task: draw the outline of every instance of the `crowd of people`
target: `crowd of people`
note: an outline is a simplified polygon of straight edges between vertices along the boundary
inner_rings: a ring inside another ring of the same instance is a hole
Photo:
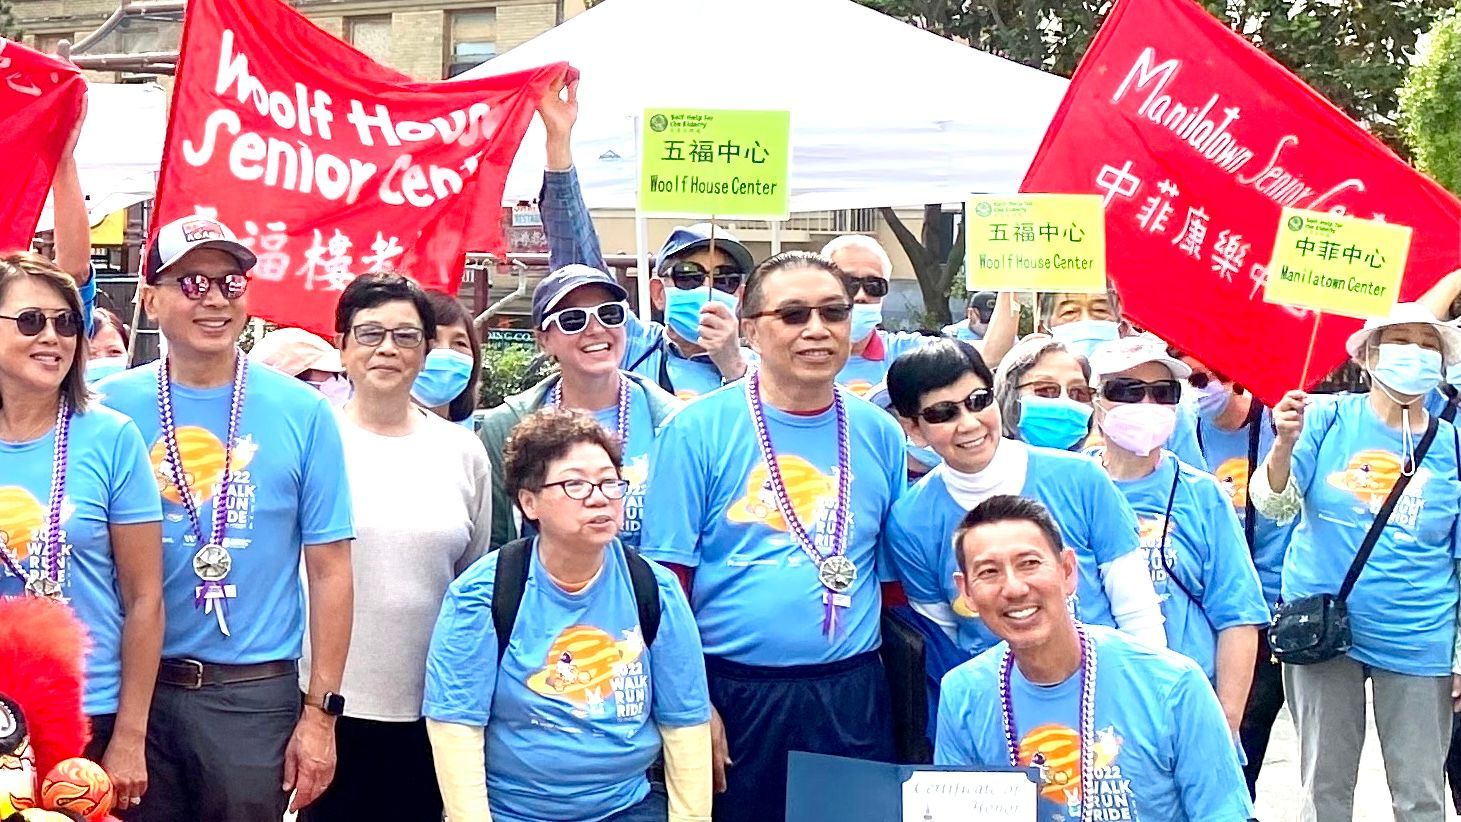
[[[759,260],[729,232],[706,223],[674,228],[655,259],[650,296],[664,323],[641,321],[605,264],[574,173],[569,142],[578,104],[572,84],[540,101],[549,157],[540,201],[552,268],[532,292],[531,330],[555,372],[473,421],[482,346],[462,304],[393,272],[359,275],[339,296],[331,342],[297,329],[275,329],[242,352],[255,256],[225,225],[197,216],[159,227],[143,265],[137,298],[168,344],[160,360],[128,368],[128,328],[95,305],[82,200],[69,160],[56,178],[56,259],[22,251],[0,256],[0,593],[66,600],[91,630],[85,708],[93,727],[88,753],[112,774],[123,820],[330,820],[369,818],[601,822],[783,820],[790,752],[980,768],[1027,767],[1039,776],[1039,820],[1247,821],[1269,734],[1286,700],[1298,731],[1303,820],[1351,819],[1369,686],[1397,820],[1443,820],[1453,707],[1461,703],[1457,562],[1461,555],[1461,443],[1455,426],[1461,338],[1453,313],[1461,272],[1354,334],[1348,348],[1373,390],[1332,398],[1293,391],[1271,410],[1233,381],[1123,321],[1117,293],[1039,295],[1035,332],[1020,339],[1013,294],[974,294],[965,321],[933,334],[882,329],[892,263],[874,239],[857,235]],[[912,650],[917,671],[890,671],[893,645]]]

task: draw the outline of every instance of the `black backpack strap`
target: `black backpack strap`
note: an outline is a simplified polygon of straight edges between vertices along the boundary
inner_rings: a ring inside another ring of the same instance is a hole
[[[1414,473],[1419,469],[1429,448],[1437,433],[1439,421],[1435,415],[1430,415],[1428,426],[1414,453],[1409,474],[1403,471],[1388,495],[1382,507],[1375,517],[1354,560],[1348,570],[1337,597],[1338,601],[1344,601],[1351,592],[1377,542],[1379,537],[1399,499]]]
[[[660,626],[662,610],[658,586],[654,573],[648,562],[634,550],[626,546],[623,550],[630,577],[637,608],[643,642],[646,648],[652,646]]]
[[[1264,408],[1257,400],[1253,398],[1245,425],[1248,429],[1247,476],[1250,483],[1254,472],[1260,468],[1259,451],[1261,432],[1261,425]],[[1255,552],[1256,511],[1251,495],[1245,492],[1244,536],[1251,555]]]
[[[530,539],[518,539],[507,543],[498,550],[491,607],[493,624],[497,640],[497,661],[499,668],[514,627],[521,605],[530,568],[531,544]]]
[[[1461,409],[1461,390],[1454,386],[1448,385],[1442,385],[1441,390],[1447,401],[1447,402],[1440,416],[1443,421],[1449,422],[1454,424],[1459,409]]]

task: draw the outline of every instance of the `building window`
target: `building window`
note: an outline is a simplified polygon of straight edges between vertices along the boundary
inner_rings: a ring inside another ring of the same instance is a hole
[[[346,40],[357,49],[378,62],[389,65],[391,61],[391,41],[392,19],[389,15],[346,17]]]
[[[454,77],[496,56],[496,9],[450,12],[448,31],[448,55],[446,77]]]
[[[56,54],[60,43],[64,39],[71,39],[63,34],[37,34],[35,41],[35,49],[46,54]]]

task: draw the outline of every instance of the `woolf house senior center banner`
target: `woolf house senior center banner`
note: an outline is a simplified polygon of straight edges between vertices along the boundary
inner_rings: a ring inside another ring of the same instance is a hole
[[[0,250],[30,249],[33,233],[45,202],[62,152],[79,117],[86,86],[78,70],[73,66],[9,40],[0,38],[0,123],[0,156],[4,157],[6,196],[0,200]]]
[[[418,82],[379,64],[319,28],[279,0],[193,0],[189,3],[153,226],[196,213],[214,216],[235,231],[259,258],[251,291],[251,311],[268,320],[330,335],[338,293],[361,273],[390,269],[409,274],[427,288],[456,293],[466,250],[502,251],[499,214],[507,171],[543,91],[570,68],[562,63],[508,75],[461,82]]]
[[[1345,357],[1343,343],[1361,320],[1264,302],[1264,287],[1284,206],[1406,225],[1414,229],[1399,298],[1412,301],[1461,262],[1461,203],[1429,178],[1417,172],[1311,88],[1191,0],[1118,0],[1082,61],[1022,187],[1025,192],[1099,193],[1105,205],[1109,270],[1123,300],[1123,311],[1133,320],[1238,381],[1270,405],[1300,383],[1315,321],[1319,322],[1309,381],[1320,378]],[[1375,249],[1356,249],[1374,261]]]

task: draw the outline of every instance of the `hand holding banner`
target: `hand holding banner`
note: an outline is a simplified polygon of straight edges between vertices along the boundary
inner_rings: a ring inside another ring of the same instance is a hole
[[[87,85],[76,67],[12,41],[0,38],[0,119],[5,123],[0,139],[0,155],[5,158],[7,195],[0,199],[0,251],[30,249],[35,228],[50,189],[55,172],[81,113]]]

